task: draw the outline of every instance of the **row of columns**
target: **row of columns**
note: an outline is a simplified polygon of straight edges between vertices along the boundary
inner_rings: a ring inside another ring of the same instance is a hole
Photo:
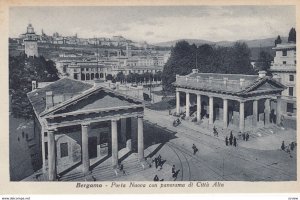
[[[56,180],[56,166],[55,137],[54,130],[48,130],[48,175],[50,181]],[[82,131],[82,147],[81,145],[82,151],[82,172],[86,175],[90,173],[90,161],[89,157],[88,138],[89,138],[88,133],[89,128],[90,124],[86,123],[81,125]],[[112,156],[112,165],[114,168],[117,167],[118,163],[118,124],[117,126],[118,119],[111,119],[111,134]],[[138,157],[140,161],[144,161],[144,148],[143,125],[143,117],[139,116],[137,119],[138,123]],[[45,168],[45,153],[42,152],[43,156],[43,168]],[[42,127],[42,133],[44,136],[44,131]]]
[[[242,100],[238,102],[240,103],[239,110],[240,115],[239,124],[239,128],[242,133],[245,129],[245,102],[247,102]],[[228,123],[228,99],[224,98],[223,99],[223,127],[227,129]],[[253,126],[257,126],[258,116],[258,100],[253,100]],[[213,96],[209,96],[209,124],[212,125],[213,123],[213,115],[214,109],[213,111],[214,98]],[[265,111],[264,109],[266,123],[270,123],[270,99],[266,99],[265,104]],[[279,95],[277,98],[276,113],[277,118],[275,123],[279,124],[280,123],[281,109],[281,99]],[[196,114],[197,118],[197,122],[201,120],[201,95],[197,93],[197,110]],[[186,116],[189,117],[190,115],[190,93],[186,93]],[[176,113],[180,113],[180,92],[176,90]]]

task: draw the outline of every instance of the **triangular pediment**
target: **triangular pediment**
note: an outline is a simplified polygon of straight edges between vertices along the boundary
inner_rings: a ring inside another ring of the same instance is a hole
[[[68,102],[63,102],[51,110],[45,115],[53,115],[66,113],[81,112],[79,113],[89,112],[97,110],[108,110],[116,108],[122,108],[135,107],[138,105],[142,105],[142,101],[130,97],[119,93],[114,91],[109,90],[102,88],[100,88],[86,94],[83,94],[73,99],[66,101]]]
[[[265,91],[270,91],[268,92],[284,90],[285,88],[285,86],[271,78],[266,78],[264,79],[260,79],[255,82],[248,87],[246,88],[242,91],[244,94],[247,93],[251,93]]]

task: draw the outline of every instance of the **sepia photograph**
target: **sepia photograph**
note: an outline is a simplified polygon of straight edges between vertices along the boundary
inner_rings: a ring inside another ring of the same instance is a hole
[[[16,5],[8,7],[8,63],[8,113],[4,113],[8,120],[8,162],[9,183],[19,182],[23,183],[40,182],[44,184],[52,182],[73,183],[73,188],[106,187],[115,189],[125,187],[169,187],[173,189],[191,186],[201,188],[211,187],[224,188],[227,182],[264,183],[297,183],[297,144],[296,31],[296,5],[227,5],[116,5],[74,6],[68,5],[56,6]]]

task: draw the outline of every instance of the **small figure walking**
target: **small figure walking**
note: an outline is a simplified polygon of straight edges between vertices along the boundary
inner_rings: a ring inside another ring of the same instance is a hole
[[[217,136],[218,138],[218,133],[216,127],[214,125],[213,130],[214,136]]]
[[[237,144],[237,141],[235,136],[233,139],[233,144],[236,148]]]
[[[283,150],[285,150],[285,145],[284,141],[282,141],[281,150],[285,151]]]
[[[246,139],[245,133],[244,132],[242,135],[244,142]]]
[[[157,175],[155,175],[154,180],[155,181],[159,181],[159,179]]]
[[[198,150],[196,146],[195,145],[194,143],[192,147],[193,151],[194,156]]]
[[[233,135],[231,130],[229,140],[229,144],[232,145],[233,139]]]
[[[172,176],[174,179],[174,174],[176,173],[176,169],[174,164],[172,167]]]
[[[228,146],[228,137],[226,135],[225,142],[226,146]]]
[[[120,171],[123,172],[123,175],[126,175],[126,172],[125,172],[123,164],[120,164]]]
[[[247,132],[246,137],[246,141],[250,140],[249,139],[249,134]]]
[[[154,160],[156,169],[157,169],[158,165],[158,158],[157,160],[156,156]]]

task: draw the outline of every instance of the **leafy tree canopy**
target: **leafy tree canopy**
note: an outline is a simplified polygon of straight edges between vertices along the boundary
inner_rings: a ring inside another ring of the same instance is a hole
[[[246,74],[254,74],[255,72],[251,64],[250,58],[251,54],[250,50],[246,44],[237,42],[231,47],[218,47],[205,44],[197,47],[196,45],[189,45],[189,43],[185,41],[179,41],[171,51],[171,55],[169,59],[165,65],[163,70],[162,77],[163,89],[166,91],[174,91],[172,84],[176,79],[176,74],[182,75],[186,75],[192,72],[192,68],[193,69],[197,68],[199,72],[204,73]]]
[[[55,81],[59,79],[58,75],[58,71],[55,66],[55,63],[51,60],[47,60],[43,57],[30,57],[28,58],[23,54],[15,57],[9,57],[9,89],[11,97],[11,111],[14,117],[18,117],[29,118],[33,117],[32,108],[27,97],[27,93],[32,90],[32,81],[43,82],[50,82]]]
[[[296,44],[296,32],[295,28],[291,28],[290,33],[289,31],[288,42],[295,42]]]

